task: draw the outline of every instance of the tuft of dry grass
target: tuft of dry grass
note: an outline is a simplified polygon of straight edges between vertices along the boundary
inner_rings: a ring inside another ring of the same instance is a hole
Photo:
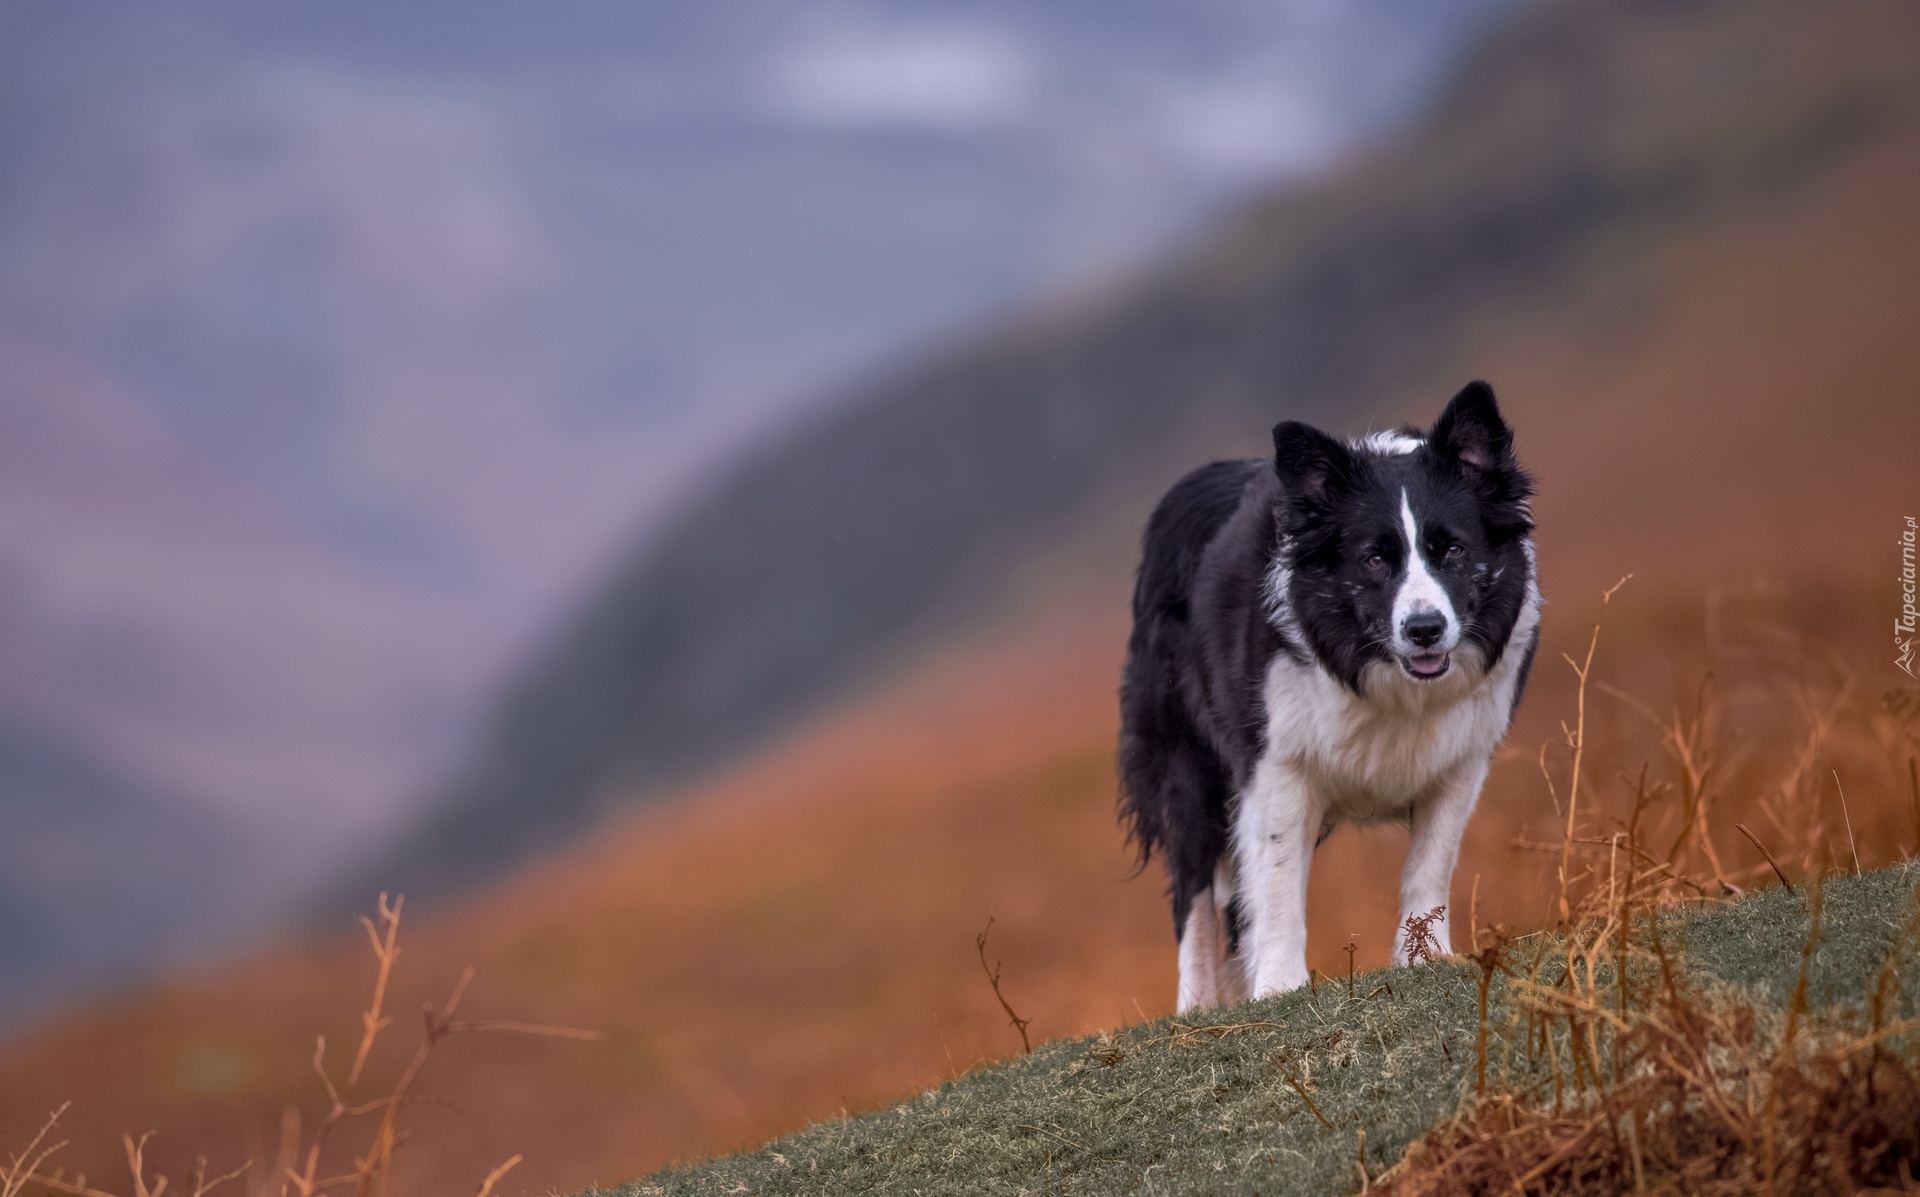
[[[422,1034],[405,1068],[385,1094],[356,1101],[369,1058],[380,1036],[394,1021],[386,1006],[394,965],[400,955],[399,934],[405,897],[381,893],[374,918],[360,918],[376,963],[372,995],[360,1018],[362,1032],[346,1076],[337,1084],[327,1068],[325,1035],[317,1036],[310,1066],[326,1094],[327,1111],[310,1137],[303,1137],[298,1109],[284,1110],[278,1151],[270,1167],[260,1168],[250,1160],[225,1173],[209,1177],[207,1160],[197,1155],[181,1186],[149,1167],[145,1151],[155,1132],[122,1136],[129,1174],[127,1190],[117,1191],[88,1187],[86,1175],[50,1166],[68,1141],[50,1139],[72,1103],[54,1109],[27,1146],[10,1156],[7,1168],[0,1171],[0,1197],[53,1193],[77,1197],[162,1197],[169,1192],[204,1197],[229,1182],[242,1181],[247,1197],[309,1197],[350,1189],[356,1197],[389,1197],[395,1153],[411,1136],[400,1124],[401,1113],[409,1104],[430,1100],[416,1091],[420,1075],[436,1047],[449,1036],[481,1032],[503,1032],[588,1040],[601,1038],[597,1032],[507,1020],[462,1020],[455,1017],[476,972],[465,968],[444,1005],[424,1004]],[[332,1176],[322,1173],[337,1131],[365,1119],[373,1119],[365,1146],[351,1149],[351,1167]],[[479,1186],[477,1197],[489,1197],[500,1180],[524,1158],[516,1153],[493,1168]]]
[[[1856,687],[1844,674],[1821,698],[1804,685],[1797,695],[1808,732],[1762,810],[1784,834],[1795,811],[1802,814],[1805,884],[1797,890],[1764,841],[1744,823],[1735,823],[1788,893],[1805,903],[1809,924],[1796,985],[1784,1011],[1731,990],[1697,990],[1661,936],[1668,906],[1710,900],[1709,878],[1720,893],[1740,892],[1713,844],[1710,818],[1725,760],[1713,729],[1720,721],[1703,680],[1693,713],[1662,719],[1618,689],[1599,685],[1660,727],[1679,785],[1650,784],[1644,765],[1630,784],[1631,804],[1607,826],[1574,818],[1588,731],[1586,697],[1599,630],[1596,622],[1585,661],[1568,660],[1577,678],[1576,722],[1562,730],[1570,761],[1561,844],[1531,846],[1560,855],[1558,932],[1526,953],[1497,926],[1469,957],[1479,970],[1478,1039],[1474,1086],[1460,1113],[1415,1144],[1385,1178],[1380,1191],[1408,1197],[1458,1197],[1481,1193],[1558,1194],[1670,1193],[1690,1197],[1818,1192],[1914,1191],[1920,1146],[1920,1020],[1890,1019],[1902,996],[1900,968],[1920,942],[1920,898],[1881,966],[1867,1008],[1814,1016],[1808,1002],[1808,973],[1820,940],[1828,856],[1821,804],[1810,782],[1830,752]],[[1648,830],[1656,800],[1679,790],[1678,829],[1664,854],[1653,847]],[[1504,976],[1513,1026],[1490,1029],[1490,990]],[[1854,873],[1860,872],[1857,842],[1837,770],[1832,770]],[[1500,1085],[1488,1087],[1490,1038],[1508,1048]]]
[[[1805,972],[1818,940],[1821,886],[1813,886],[1811,926],[1797,987],[1785,1015],[1730,994],[1693,991],[1658,938],[1659,919],[1646,918],[1656,974],[1644,988],[1615,978],[1613,995],[1583,982],[1580,950],[1570,952],[1569,983],[1520,986],[1540,1041],[1558,1046],[1547,1059],[1555,1098],[1524,1087],[1478,1097],[1461,1116],[1437,1129],[1407,1153],[1385,1191],[1405,1197],[1440,1197],[1499,1192],[1555,1194],[1669,1193],[1700,1197],[1817,1192],[1913,1191],[1920,1164],[1920,1056],[1911,1037],[1917,1022],[1888,1020],[1900,982],[1895,964],[1913,948],[1913,924],[1885,961],[1867,1010],[1816,1019],[1808,1013]]]

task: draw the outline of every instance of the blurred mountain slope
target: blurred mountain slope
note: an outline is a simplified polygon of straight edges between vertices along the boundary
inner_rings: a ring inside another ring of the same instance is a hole
[[[617,802],[662,789],[765,737],[810,707],[848,692],[927,635],[987,603],[1067,529],[1133,526],[1170,479],[1207,451],[1261,452],[1256,430],[1287,416],[1356,426],[1428,413],[1458,381],[1483,370],[1474,350],[1490,322],[1575,301],[1595,273],[1617,277],[1740,214],[1802,191],[1879,148],[1912,144],[1920,99],[1920,12],[1888,2],[1821,11],[1790,3],[1558,3],[1531,10],[1468,58],[1429,121],[1327,184],[1280,195],[1119,298],[1018,326],[871,383],[826,415],[750,456],[630,560],[506,702],[486,750],[375,878],[420,893],[468,883],[580,831]]]
[[[933,10],[915,0],[727,0],[701,5],[360,0],[276,9],[222,0],[103,3],[0,8],[0,553],[0,579],[20,575],[45,642],[89,638],[110,605],[115,643],[90,655],[55,652],[32,682],[0,670],[0,704],[15,704],[166,791],[242,808],[285,807],[292,837],[324,864],[410,815],[472,736],[493,689],[640,527],[650,527],[720,455],[817,400],[822,385],[966,319],[1123,270],[1271,175],[1309,170],[1412,107],[1483,13],[1514,0],[1382,0],[1363,6],[1136,0]],[[88,667],[130,658],[149,703],[97,686]]]
[[[609,5],[599,0],[340,0],[321,5],[106,0],[0,6],[0,717],[40,726],[148,792],[248,833],[247,856],[274,859],[242,904],[264,928],[365,848],[411,823],[470,747],[501,684],[635,536],[656,525],[718,459],[829,397],[823,388],[962,322],[1127,271],[1268,181],[1312,171],[1411,112],[1485,15],[1519,0],[1372,0],[1364,5],[1137,0],[928,5],[918,0],[723,0],[697,5]]]
[[[128,978],[232,930],[243,918],[228,907],[260,868],[242,849],[243,838],[220,819],[182,811],[99,762],[27,725],[0,722],[0,961],[0,1012],[9,1024],[40,1011],[57,991],[79,983],[97,986]]]

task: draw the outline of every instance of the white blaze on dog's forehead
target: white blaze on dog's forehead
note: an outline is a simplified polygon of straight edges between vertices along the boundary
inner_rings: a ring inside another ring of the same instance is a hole
[[[1457,640],[1457,623],[1448,594],[1431,572],[1419,547],[1420,541],[1417,521],[1412,511],[1407,491],[1403,488],[1401,498],[1401,522],[1407,550],[1407,571],[1394,603],[1392,619],[1392,635],[1398,647],[1410,647],[1402,644],[1401,630],[1410,615],[1436,609],[1445,617],[1447,626],[1439,647],[1450,648]]]
[[[1390,456],[1411,454],[1420,448],[1423,442],[1400,432],[1388,430],[1372,432],[1351,442],[1351,447],[1357,450]]]

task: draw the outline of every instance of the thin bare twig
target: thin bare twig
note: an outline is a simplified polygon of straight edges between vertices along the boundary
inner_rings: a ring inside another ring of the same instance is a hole
[[[1303,1084],[1296,1076],[1289,1074],[1283,1079],[1300,1096],[1316,1119],[1328,1130],[1335,1130],[1334,1126],[1325,1116],[1313,1101]]]
[[[1753,832],[1743,823],[1736,823],[1735,827],[1752,842],[1761,853],[1789,893],[1798,894],[1794,886],[1786,876],[1765,846]]]
[[[1569,871],[1571,844],[1574,835],[1581,773],[1586,746],[1585,723],[1588,683],[1601,625],[1601,619],[1596,617],[1584,661],[1576,664],[1570,655],[1563,655],[1578,677],[1575,726],[1569,734],[1572,761],[1566,810],[1565,840],[1559,874],[1560,889],[1559,913],[1562,926],[1571,926],[1572,914],[1568,899]],[[1601,608],[1602,617],[1612,597],[1633,576],[1628,573],[1603,592]]]
[[[34,1137],[25,1148],[11,1157],[9,1169],[0,1174],[0,1197],[15,1197],[38,1170],[39,1165],[67,1144],[65,1140],[57,1141],[42,1150],[41,1146],[70,1105],[70,1101],[51,1112]]]
[[[475,1197],[488,1197],[496,1183],[523,1160],[523,1156],[517,1153],[493,1169],[482,1182]]]
[[[1019,1032],[1025,1054],[1031,1054],[1032,1049],[1027,1029],[1031,1020],[1019,1017],[1003,994],[1000,982],[1000,962],[996,961],[992,967],[988,966],[984,951],[990,929],[995,919],[990,916],[987,925],[977,936],[976,946],[982,967],[987,976],[996,999],[1009,1017],[1010,1022]]]
[[[375,987],[368,1009],[362,1013],[363,1034],[346,1082],[348,1092],[358,1083],[374,1041],[380,1031],[392,1021],[381,1014],[385,995],[393,964],[400,952],[397,940],[405,894],[397,895],[389,905],[387,893],[379,894],[376,906],[379,923],[364,916],[360,918],[377,961]]]

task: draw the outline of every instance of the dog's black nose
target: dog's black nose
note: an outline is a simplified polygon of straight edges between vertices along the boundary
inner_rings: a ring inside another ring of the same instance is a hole
[[[1403,625],[1403,632],[1407,639],[1415,645],[1422,648],[1430,647],[1438,642],[1446,631],[1447,619],[1440,611],[1423,611],[1410,616]]]

